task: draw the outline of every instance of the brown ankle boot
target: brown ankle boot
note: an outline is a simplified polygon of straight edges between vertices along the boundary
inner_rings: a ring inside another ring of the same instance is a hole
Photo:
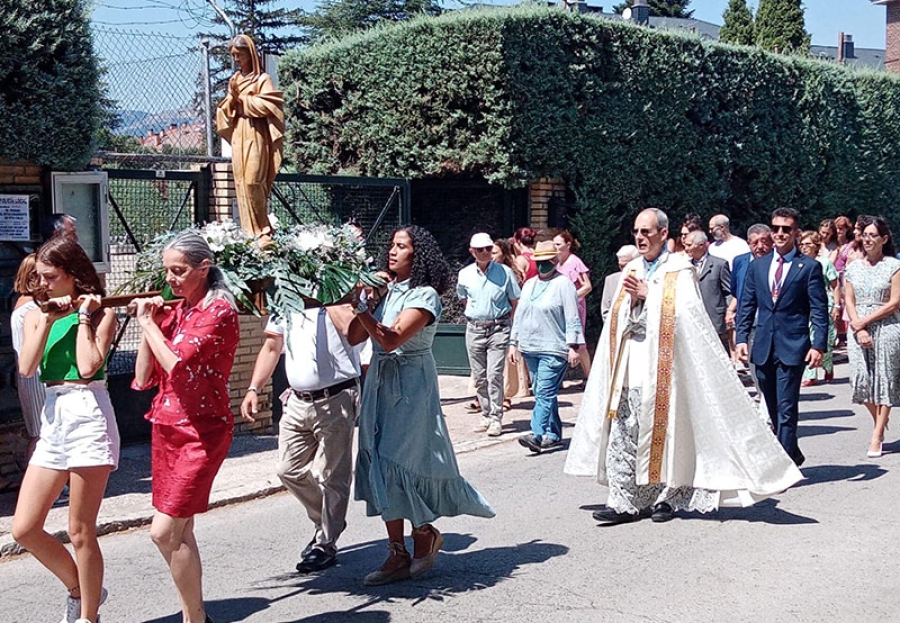
[[[388,547],[390,552],[389,556],[382,566],[377,570],[367,575],[364,579],[364,585],[370,586],[381,585],[410,578],[410,571],[411,557],[403,543],[393,542],[389,542]]]

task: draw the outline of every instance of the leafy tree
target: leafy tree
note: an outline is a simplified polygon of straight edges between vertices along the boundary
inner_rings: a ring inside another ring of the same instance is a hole
[[[755,31],[756,45],[770,51],[792,54],[803,54],[808,53],[810,45],[810,36],[805,30],[805,11],[802,5],[802,0],[761,0],[756,15]]]
[[[404,21],[421,14],[440,15],[441,9],[437,0],[323,0],[318,9],[304,18],[303,23],[312,38],[316,40],[327,38],[338,38],[347,34],[368,28],[385,21],[395,22]]]
[[[755,45],[755,34],[753,16],[745,0],[731,0],[723,15],[723,25],[720,31],[719,38],[721,42],[742,45]]]
[[[686,19],[691,18],[693,14],[693,10],[686,10],[691,0],[648,0],[651,16],[682,18]],[[615,6],[614,10],[617,14],[621,14],[624,9],[633,5],[634,0],[628,0]]]

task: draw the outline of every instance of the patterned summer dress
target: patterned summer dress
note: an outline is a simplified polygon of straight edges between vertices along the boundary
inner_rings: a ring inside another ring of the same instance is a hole
[[[852,390],[852,401],[857,404],[900,405],[900,312],[895,311],[890,317],[871,323],[868,328],[873,342],[873,348],[864,349],[859,345],[855,336],[849,335],[847,344],[850,363],[850,382]],[[900,268],[900,260],[892,257],[885,257],[874,266],[870,266],[866,260],[855,261],[848,265],[845,272],[845,279],[852,285],[855,296],[857,316],[861,318],[871,313],[890,299],[891,278]]]

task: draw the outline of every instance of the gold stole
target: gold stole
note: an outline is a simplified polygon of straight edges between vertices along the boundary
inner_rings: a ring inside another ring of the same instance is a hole
[[[615,419],[621,396],[626,366],[622,364],[625,346],[627,342],[627,335],[623,334],[621,343],[617,344],[617,336],[620,308],[628,293],[622,287],[610,313],[610,339],[609,349],[610,363],[609,376],[610,386],[607,395],[607,413],[609,419]],[[631,269],[622,279],[633,275],[635,271]]]
[[[675,332],[675,297],[678,271],[665,274],[659,333],[657,378],[655,403],[648,475],[650,484],[661,482],[662,466],[670,406]]]

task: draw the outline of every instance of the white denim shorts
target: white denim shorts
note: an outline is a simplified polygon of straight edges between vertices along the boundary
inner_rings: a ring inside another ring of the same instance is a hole
[[[106,386],[104,381],[93,381],[88,384],[65,384],[46,387],[46,399],[42,413],[40,437],[30,461],[31,465],[57,470],[67,471],[77,468],[109,465],[116,469],[119,462],[120,440],[114,413]]]

